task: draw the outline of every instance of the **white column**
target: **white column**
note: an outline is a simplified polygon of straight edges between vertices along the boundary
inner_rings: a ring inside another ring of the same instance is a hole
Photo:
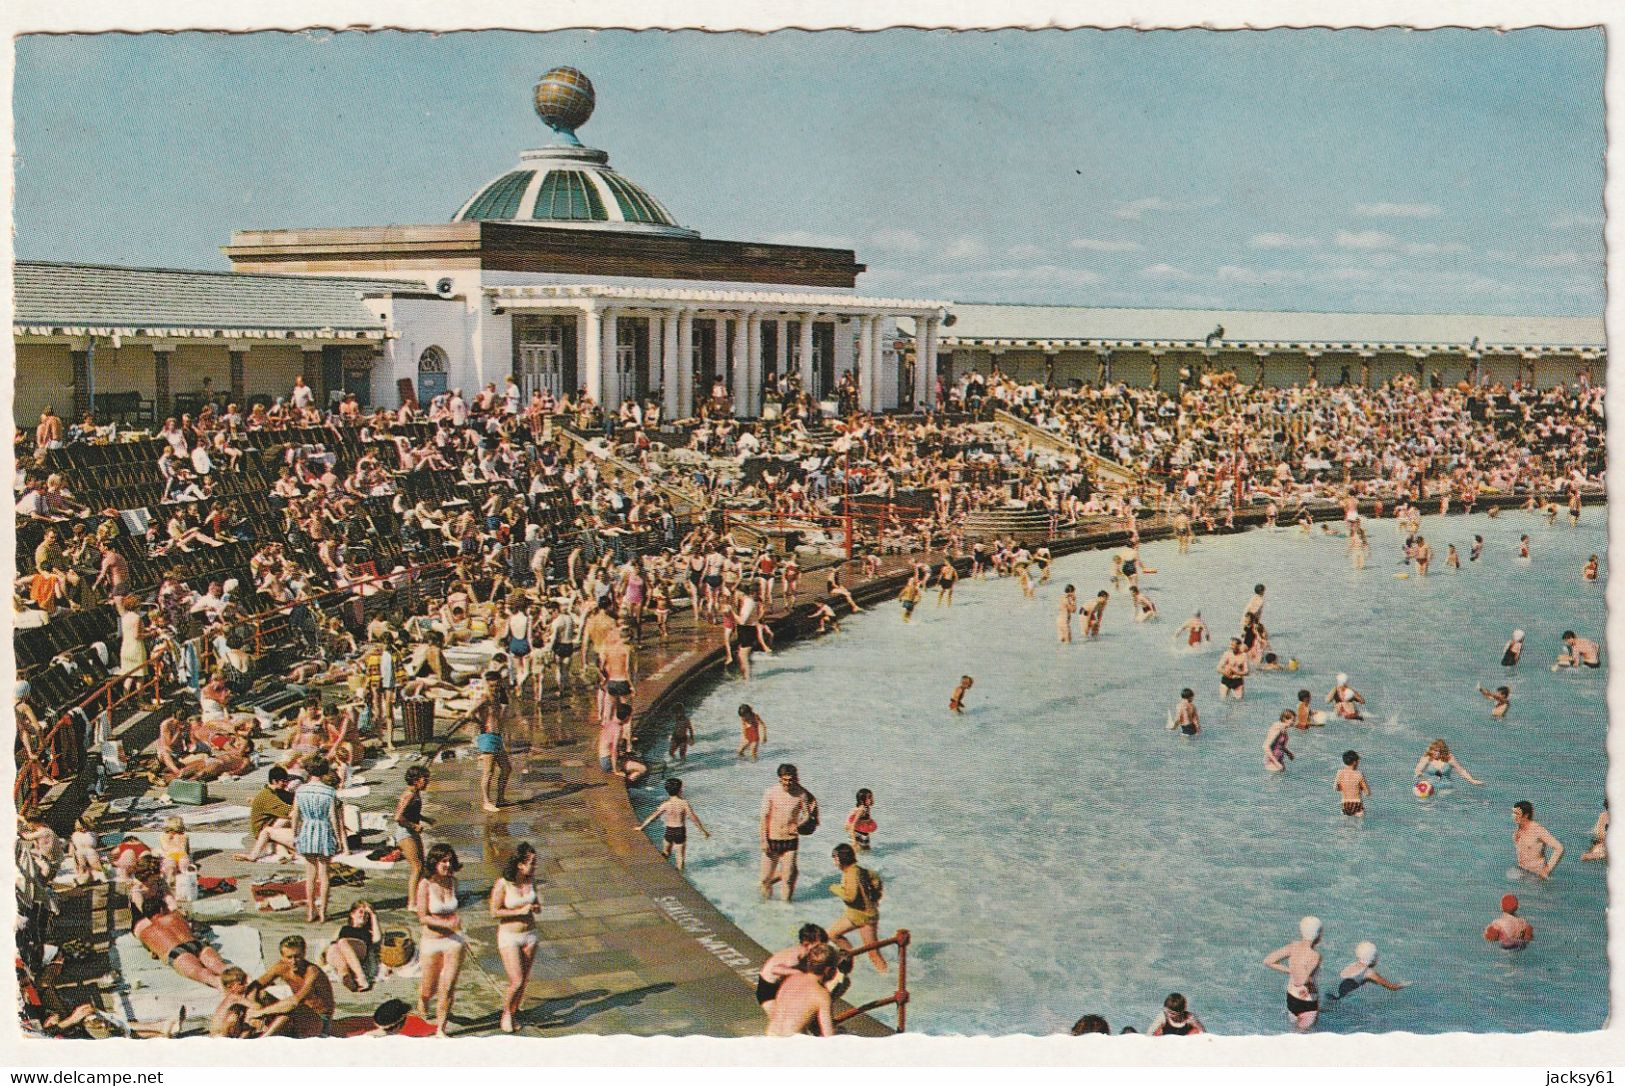
[[[618,342],[618,319],[615,310],[604,311],[602,321],[600,365],[602,374],[601,381],[604,397],[601,404],[606,412],[618,411],[622,395],[616,361]]]
[[[782,380],[787,371],[789,354],[787,338],[788,334],[788,323],[787,319],[779,318],[776,323],[775,371]]]
[[[823,391],[815,387],[816,376],[813,365],[813,350],[815,314],[806,313],[801,315],[798,332],[799,344],[799,370],[803,389],[809,393],[818,394]]]
[[[929,411],[934,408],[934,383],[936,364],[936,344],[938,332],[938,322],[936,317],[916,317],[916,339],[915,404],[917,410]]]
[[[663,362],[663,352],[664,332],[663,328],[664,316],[660,314],[651,314],[647,319],[647,356],[644,363],[647,380],[647,386],[651,391],[663,384],[664,367]]]
[[[602,403],[601,330],[600,314],[589,306],[582,310],[577,316],[577,383],[585,389],[587,396],[597,403]]]
[[[764,368],[763,364],[762,335],[763,318],[760,313],[753,312],[747,315],[746,323],[747,339],[747,379],[746,383],[748,398],[746,414],[751,417],[759,416]]]
[[[843,323],[840,315],[833,315],[833,381],[838,385],[842,373],[849,371],[856,377],[858,373],[857,358],[860,352],[856,351],[852,335],[853,323]],[[832,385],[824,391],[832,396],[836,387]]]
[[[891,398],[894,394],[894,388],[888,389],[888,384],[895,386],[895,374],[889,375],[884,372],[884,316],[877,314],[871,318],[870,333],[870,366],[872,374],[873,392],[871,402],[871,411],[880,411],[891,405]]]
[[[751,413],[749,399],[748,334],[749,317],[741,312],[734,321],[734,331],[732,339],[733,382],[732,387],[735,417],[748,417]]]
[[[662,322],[663,339],[661,357],[661,383],[663,391],[662,414],[667,421],[678,418],[681,386],[681,371],[684,367],[680,363],[683,337],[679,331],[685,315],[680,313],[667,313]]]
[[[864,411],[872,411],[875,405],[872,357],[873,334],[875,321],[872,315],[865,314],[859,318],[854,365],[855,376],[859,384],[859,408]]]
[[[673,417],[686,417],[692,412],[694,401],[693,376],[693,324],[694,314],[690,309],[679,312],[677,323],[677,406]]]
[[[714,363],[718,378],[726,384],[728,364],[727,316],[719,311],[714,317]],[[700,399],[709,399],[712,390],[708,387],[697,391]]]

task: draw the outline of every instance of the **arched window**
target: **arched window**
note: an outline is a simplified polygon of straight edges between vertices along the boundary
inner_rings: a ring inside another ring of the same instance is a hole
[[[420,355],[418,362],[418,392],[419,402],[425,405],[434,397],[447,391],[449,360],[445,351],[437,345],[427,347]]]

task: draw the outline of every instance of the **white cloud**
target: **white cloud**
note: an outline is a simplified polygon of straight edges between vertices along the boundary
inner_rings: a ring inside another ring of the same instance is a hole
[[[908,252],[916,252],[924,248],[924,241],[919,235],[909,230],[892,227],[883,227],[873,234],[871,241],[877,248]]]
[[[838,235],[831,235],[802,230],[777,233],[769,236],[768,241],[773,244],[815,247],[851,249],[853,245],[851,238]]]
[[[1090,270],[1046,264],[1032,266],[1000,268],[974,273],[975,277],[1000,282],[1018,282],[1039,285],[1091,286],[1104,282],[1103,276]]]
[[[1142,268],[1139,274],[1144,278],[1177,281],[1190,281],[1198,278],[1182,268],[1165,263],[1157,263],[1152,265]]]
[[[1282,249],[1315,247],[1320,243],[1314,237],[1301,237],[1282,232],[1265,232],[1253,235],[1248,242],[1250,247],[1266,249]]]
[[[1551,220],[1548,225],[1550,229],[1559,230],[1571,229],[1578,227],[1595,227],[1604,225],[1604,220],[1602,216],[1577,213],[1564,213]]]
[[[1143,248],[1138,242],[1123,240],[1097,239],[1091,238],[1078,238],[1070,241],[1069,246],[1074,249],[1095,252],[1129,252]]]
[[[1262,269],[1233,265],[1225,265],[1217,268],[1217,278],[1221,281],[1248,284],[1277,284],[1286,280],[1287,274],[1283,271],[1276,269]]]
[[[1580,265],[1585,259],[1581,254],[1572,251],[1545,254],[1531,258],[1528,262],[1531,267],[1544,268],[1573,267]]]
[[[944,262],[955,263],[972,261],[982,258],[986,253],[986,247],[980,240],[969,237],[961,237],[948,244],[943,250],[941,258]]]
[[[1134,200],[1119,206],[1113,213],[1117,219],[1139,221],[1149,212],[1168,212],[1176,209],[1176,205],[1160,197],[1152,196]]]
[[[1042,256],[1045,251],[1041,246],[1027,244],[1015,245],[1006,251],[1006,255],[1012,259],[1023,260],[1030,260]]]
[[[1326,270],[1317,274],[1316,278],[1328,282],[1340,283],[1369,281],[1375,277],[1373,272],[1367,269],[1350,267],[1340,267]]]
[[[1380,202],[1355,205],[1354,214],[1364,217],[1391,218],[1424,218],[1437,216],[1442,212],[1438,205],[1430,203],[1401,203]]]
[[[1412,256],[1425,256],[1466,253],[1470,250],[1465,244],[1457,242],[1448,243],[1406,243],[1403,248],[1406,254]]]
[[[1392,246],[1396,239],[1388,233],[1372,230],[1353,232],[1339,229],[1334,239],[1337,246],[1342,248],[1363,249],[1378,249]]]

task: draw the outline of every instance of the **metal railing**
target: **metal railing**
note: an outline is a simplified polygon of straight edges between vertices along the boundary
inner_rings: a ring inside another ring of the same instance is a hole
[[[907,953],[911,940],[911,934],[908,929],[899,929],[892,937],[866,944],[849,952],[854,962],[862,955],[892,946],[898,947],[897,987],[892,994],[843,1011],[834,1016],[834,1021],[838,1024],[887,1006],[895,1006],[897,1010],[896,1034],[906,1033],[906,1018],[910,995],[907,986]]]

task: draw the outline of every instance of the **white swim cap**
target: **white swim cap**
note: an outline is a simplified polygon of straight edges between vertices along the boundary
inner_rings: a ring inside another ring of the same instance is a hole
[[[1525,635],[1523,630],[1519,629],[1515,629],[1513,632],[1512,637],[1514,641],[1520,641],[1524,639]]]
[[[1347,683],[1349,677],[1344,673],[1338,673],[1336,680],[1339,685]]]
[[[1306,916],[1300,920],[1299,930],[1302,937],[1305,941],[1313,942],[1319,938],[1322,932],[1322,922],[1318,917]]]
[[[223,585],[224,592],[228,594],[234,592],[239,586],[239,581],[235,578],[228,578]]]
[[[1378,954],[1376,945],[1369,941],[1363,941],[1356,946],[1355,957],[1360,964],[1369,967],[1374,966],[1377,960]]]
[[[15,699],[18,700],[26,699],[31,693],[31,685],[28,681],[18,680],[15,685]]]

